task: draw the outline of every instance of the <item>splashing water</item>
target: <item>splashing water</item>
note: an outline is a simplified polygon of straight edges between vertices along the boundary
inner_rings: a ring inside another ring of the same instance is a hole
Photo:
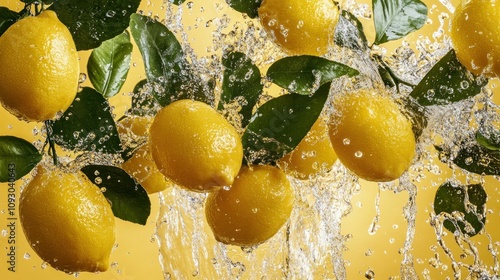
[[[156,240],[160,248],[160,260],[166,279],[362,279],[388,278],[393,279],[428,279],[445,278],[496,279],[500,269],[498,258],[499,237],[487,231],[477,239],[447,233],[443,227],[443,218],[433,214],[432,199],[427,199],[449,175],[453,178],[465,177],[465,182],[486,181],[480,176],[467,173],[441,162],[432,147],[437,143],[452,146],[467,140],[478,124],[497,121],[490,113],[498,108],[491,100],[491,92],[487,89],[477,97],[451,105],[428,108],[428,125],[419,140],[417,159],[411,169],[396,182],[369,186],[355,178],[339,163],[324,177],[306,181],[290,179],[296,195],[295,205],[290,220],[276,235],[264,244],[250,248],[229,246],[216,242],[205,219],[204,206],[206,194],[194,193],[175,187],[160,194],[160,212],[157,218]],[[242,51],[260,68],[264,68],[285,55],[266,38],[259,22],[230,10],[222,3],[216,3],[209,7],[190,1],[190,5],[178,7],[166,2],[166,20],[162,21],[180,40],[189,60],[202,77],[215,77],[220,82],[223,68],[220,62],[225,51]],[[420,35],[413,44],[405,40],[389,55],[387,49],[374,47],[371,53],[335,47],[326,57],[360,70],[362,74],[355,79],[339,78],[332,83],[332,94],[361,87],[379,87],[382,83],[370,55],[375,53],[381,56],[400,78],[416,85],[438,60],[451,48],[449,40],[444,34],[453,8],[449,1],[440,0],[441,7],[431,6],[429,24],[439,25],[430,37]],[[344,7],[360,17],[370,19],[369,7],[347,0]],[[196,45],[200,32],[209,34],[210,45],[201,49]],[[400,93],[393,92],[395,97],[408,95],[412,89],[402,85]],[[368,200],[362,194],[370,191],[369,187],[377,192]],[[217,17],[206,16],[209,9],[215,10]],[[400,267],[392,272],[384,271],[386,267]],[[489,183],[499,184],[494,177]],[[370,215],[361,216],[360,210]]]

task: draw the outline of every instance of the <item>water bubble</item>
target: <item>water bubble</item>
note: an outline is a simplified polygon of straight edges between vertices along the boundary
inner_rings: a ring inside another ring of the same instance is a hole
[[[371,270],[366,271],[365,276],[366,279],[375,279],[375,275],[374,271],[370,269]]]
[[[111,18],[115,16],[116,15],[116,11],[112,10],[108,10],[106,14],[107,17]]]
[[[31,255],[29,253],[25,253],[23,257],[25,258],[23,259],[30,259]]]
[[[94,180],[95,184],[101,184],[102,182],[102,178],[100,177],[96,177]]]
[[[355,157],[360,158],[364,155],[363,154],[361,151],[356,151],[355,153]]]
[[[348,138],[344,138],[343,141],[344,146],[345,145],[349,145],[350,143],[350,139]]]
[[[87,77],[88,76],[84,73],[80,73],[78,81],[78,83],[84,83],[86,81]]]
[[[8,231],[5,229],[4,228],[1,232],[1,235],[5,237],[6,236],[8,235]]]

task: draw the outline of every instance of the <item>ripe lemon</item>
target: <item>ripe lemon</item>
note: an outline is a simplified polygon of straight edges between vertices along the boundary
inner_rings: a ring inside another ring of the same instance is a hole
[[[109,263],[109,258],[115,239],[115,222],[111,207],[99,189],[89,181],[82,172],[68,173],[55,169],[51,171],[40,165],[34,178],[22,191],[20,201],[20,220],[27,239],[35,252],[46,262],[56,269],[68,272],[86,271],[91,272],[104,271],[108,269]]]
[[[452,18],[450,36],[459,61],[470,71],[477,75],[483,74],[489,77],[500,76],[500,26],[497,21],[500,16],[500,5],[496,1],[484,0],[468,0],[462,2],[457,6]]]
[[[373,181],[391,181],[400,177],[409,167],[414,157],[416,145],[411,123],[403,114],[396,103],[388,96],[374,90],[361,90],[345,94],[338,94],[333,101],[335,110],[332,115],[329,127],[330,140],[341,163],[362,179]]]
[[[291,171],[291,175],[299,179],[308,179],[330,169],[331,169],[337,158],[328,135],[328,127],[324,119],[319,118],[305,137],[293,151],[285,156],[280,161],[280,166],[283,166],[287,171]]]
[[[143,145],[135,151],[134,155],[129,159],[122,164],[121,168],[128,173],[146,190],[148,194],[156,193],[164,190],[173,184],[159,171],[154,162],[147,145]]]
[[[232,186],[228,189],[224,188],[218,189],[208,195],[205,207],[207,221],[217,241],[227,244],[242,246],[253,246],[264,242],[276,234],[289,218],[293,207],[294,195],[291,186],[284,173],[276,167],[266,165],[242,167]]]
[[[152,156],[148,144],[144,143],[135,151],[131,158],[127,159],[121,166],[121,168],[134,177],[137,182],[141,184],[148,194],[159,192],[164,190],[173,184],[158,170]],[[126,139],[124,141],[141,142],[141,138],[147,139],[149,128],[153,119],[152,117],[129,116],[119,121],[117,128],[121,139]]]
[[[243,155],[243,150],[240,137],[236,130],[220,114],[207,104],[197,101],[185,99],[174,102],[160,110],[156,116],[150,128],[149,143],[153,158],[158,168],[165,176],[181,186],[194,191],[207,191],[215,187],[231,185],[241,166]]]
[[[11,113],[17,117],[29,121],[42,121],[54,118],[58,112],[66,111],[76,96],[79,76],[79,64],[77,51],[70,33],[66,26],[59,21],[55,12],[46,10],[36,17],[28,17],[20,20],[7,29],[0,39],[0,103]]]
[[[339,9],[332,0],[263,0],[261,5],[258,10],[258,15],[263,27],[276,43],[282,47],[287,53],[295,55],[323,55],[328,51],[328,47],[333,41],[334,30],[339,18]]]

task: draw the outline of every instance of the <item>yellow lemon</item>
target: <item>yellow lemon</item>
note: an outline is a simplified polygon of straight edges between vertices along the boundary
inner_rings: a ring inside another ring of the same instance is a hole
[[[20,220],[27,239],[35,252],[46,262],[56,269],[68,272],[75,272],[82,271],[95,272],[108,270],[109,258],[115,239],[115,222],[111,207],[98,187],[92,184],[84,174],[80,172],[66,173],[58,169],[50,170],[40,165],[34,178],[22,191],[20,201]]]
[[[149,149],[148,143],[144,143],[138,148],[134,152],[131,158],[127,159],[120,167],[132,176],[133,176],[136,181],[141,184],[148,194],[159,192],[164,190],[172,184],[157,168]],[[120,135],[120,138],[126,141],[141,142],[142,138],[147,139],[149,128],[153,119],[152,117],[130,116],[119,121],[117,125],[117,129]]]
[[[339,94],[333,99],[335,111],[332,115],[329,127],[329,134],[334,149],[340,161],[345,166],[362,179],[373,181],[391,181],[400,177],[409,167],[414,157],[416,145],[411,123],[400,110],[397,104],[388,96],[374,90],[361,90],[345,94]]]
[[[243,167],[231,187],[218,189],[208,195],[205,207],[207,221],[217,241],[227,244],[242,246],[253,246],[264,242],[276,234],[289,218],[293,207],[294,195],[291,186],[284,173],[276,167],[266,165]]]
[[[46,10],[36,17],[28,17],[20,20],[12,25],[0,38],[0,103],[11,113],[17,117],[29,121],[42,121],[54,118],[58,112],[63,112],[68,108],[76,96],[79,76],[79,64],[77,51],[69,30],[58,19],[55,12]]]
[[[156,193],[164,190],[173,184],[159,171],[154,162],[147,145],[143,145],[135,151],[134,155],[129,159],[123,163],[121,167],[124,170],[137,180],[137,182],[146,190],[148,194]]]
[[[263,27],[276,43],[282,47],[287,53],[295,55],[324,55],[328,50],[328,48],[333,41],[334,30],[339,18],[339,10],[335,3],[331,0],[263,0],[258,12],[259,18]]]
[[[468,0],[462,2],[457,6],[452,18],[450,36],[459,61],[470,71],[477,75],[483,74],[490,77],[500,76],[500,26],[497,20],[500,16],[500,5],[497,1],[485,0]]]
[[[151,117],[133,116],[129,116],[120,120],[117,124],[117,128],[118,132],[121,136],[125,136],[135,138],[147,137],[150,126],[154,118]]]
[[[293,151],[282,158],[279,163],[288,171],[291,171],[291,175],[299,179],[308,179],[331,169],[337,158],[328,135],[328,127],[323,118],[319,118],[305,137]]]
[[[165,176],[181,186],[194,191],[207,191],[215,187],[231,185],[241,166],[243,155],[243,150],[240,137],[236,130],[216,111],[208,105],[202,102],[184,99],[172,103],[159,111],[150,127],[149,144],[153,158],[158,168]]]

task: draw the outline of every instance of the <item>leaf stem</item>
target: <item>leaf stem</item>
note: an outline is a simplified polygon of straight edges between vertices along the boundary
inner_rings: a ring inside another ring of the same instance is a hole
[[[49,144],[49,154],[52,156],[54,165],[58,166],[58,160],[54,142],[52,139],[52,127],[51,125],[52,121],[48,120],[46,122],[45,120],[45,125],[47,137],[47,140]]]

